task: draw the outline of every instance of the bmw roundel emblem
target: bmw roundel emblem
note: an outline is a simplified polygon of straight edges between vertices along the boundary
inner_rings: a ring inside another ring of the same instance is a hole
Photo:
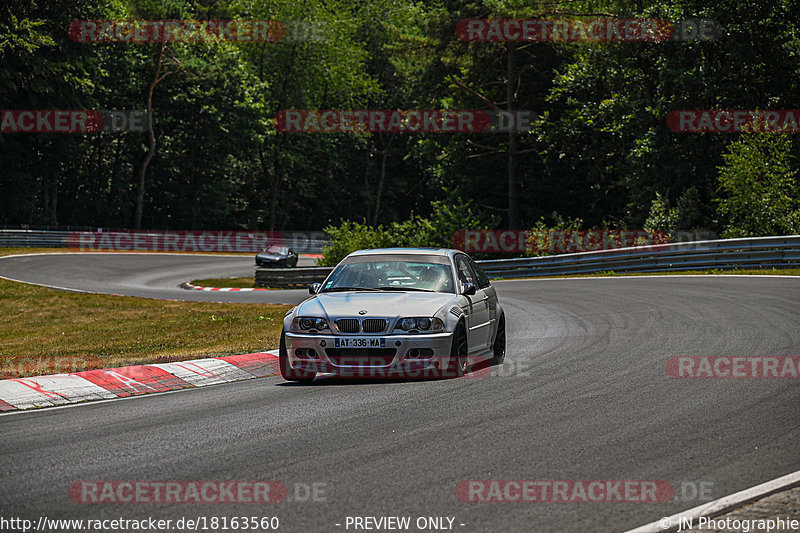
[[[367,312],[367,310],[363,309],[359,311],[359,315],[365,315]]]

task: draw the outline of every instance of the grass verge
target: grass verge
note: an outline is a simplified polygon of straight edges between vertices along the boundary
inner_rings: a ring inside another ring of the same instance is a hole
[[[0,248],[0,256],[23,254],[50,253],[67,253],[71,251],[66,248],[31,248],[19,247],[15,248],[11,247],[7,247],[3,248]]]

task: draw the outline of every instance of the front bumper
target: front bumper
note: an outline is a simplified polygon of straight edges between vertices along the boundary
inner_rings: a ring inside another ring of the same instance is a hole
[[[285,332],[285,338],[289,366],[299,370],[305,370],[323,373],[334,373],[344,376],[382,377],[383,376],[424,375],[429,372],[433,375],[446,369],[450,360],[453,332],[447,332],[426,334],[386,335],[355,335],[309,334]],[[335,348],[335,337],[384,338],[386,348]]]

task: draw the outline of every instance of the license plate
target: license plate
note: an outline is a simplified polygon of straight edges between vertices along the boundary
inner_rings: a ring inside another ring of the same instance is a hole
[[[386,348],[386,338],[335,338],[335,348]]]

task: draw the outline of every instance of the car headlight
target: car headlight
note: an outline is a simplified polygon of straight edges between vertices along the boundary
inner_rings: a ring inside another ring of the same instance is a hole
[[[442,320],[438,318],[418,317],[409,317],[400,319],[394,329],[409,332],[416,332],[420,331],[429,332],[442,331],[444,328],[444,324]]]
[[[318,331],[329,330],[329,326],[326,319],[317,317],[295,317],[292,322],[292,331]]]

